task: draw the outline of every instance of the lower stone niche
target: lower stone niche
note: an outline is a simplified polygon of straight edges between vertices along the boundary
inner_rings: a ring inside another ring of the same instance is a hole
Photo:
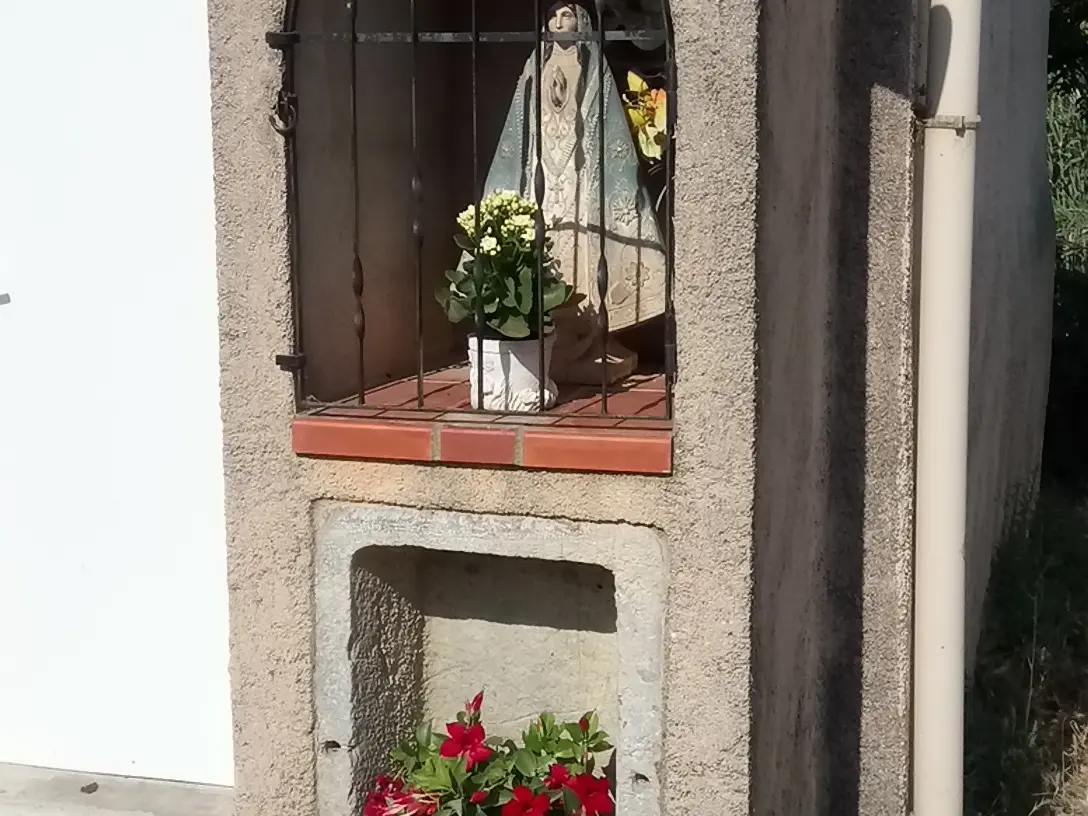
[[[493,735],[517,737],[537,711],[549,710],[565,721],[577,720],[586,710],[597,709],[606,730],[617,730],[617,678],[616,617],[613,575],[601,566],[400,547],[369,547],[358,552],[352,562],[353,634],[349,647],[353,684],[353,744],[361,746],[353,786],[357,795],[383,769],[388,751],[422,718],[433,719],[438,730],[480,689],[485,689],[485,724]],[[398,726],[394,733],[374,734],[375,722]]]
[[[547,709],[568,720],[594,708],[617,748],[609,770],[622,816],[660,816],[658,771],[661,758],[664,568],[660,534],[642,527],[324,503],[315,509],[316,699],[319,816],[354,816],[361,812],[362,794],[373,778],[386,769],[387,753],[422,719],[433,719],[437,730],[479,689],[485,690],[484,724],[492,735],[518,736],[534,715]]]

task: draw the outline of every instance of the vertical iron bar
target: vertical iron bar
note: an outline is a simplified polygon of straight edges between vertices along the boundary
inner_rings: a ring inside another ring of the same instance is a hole
[[[294,42],[281,46],[282,78],[273,126],[284,138],[285,190],[289,240],[288,255],[292,310],[292,355],[304,361],[300,260],[300,242],[297,143],[298,98],[295,86],[295,55]],[[305,369],[303,362],[293,373],[296,408],[305,400]],[[297,0],[287,0],[284,11],[282,32],[293,32],[296,26]]]
[[[412,38],[411,107],[411,132],[413,163],[413,174],[411,182],[414,213],[412,225],[415,257],[417,388],[417,406],[423,409],[424,401],[423,278],[423,199],[422,176],[419,147],[417,94],[418,78],[418,47],[419,41],[416,8],[416,0],[410,0],[410,22]]]
[[[534,242],[536,261],[536,291],[538,344],[539,398],[539,407],[542,412],[545,408],[547,379],[545,341],[543,267],[543,260],[545,241],[545,219],[543,211],[545,179],[542,164],[542,67],[543,29],[548,23],[542,17],[540,0],[534,0],[534,14],[536,39],[534,48],[535,70],[534,82],[535,110],[535,145],[534,196],[536,204]]]
[[[475,198],[474,219],[474,240],[476,244],[473,262],[474,289],[476,298],[475,319],[476,347],[477,409],[484,409],[484,371],[483,348],[484,306],[482,298],[483,278],[483,271],[479,248],[480,234],[480,212],[484,193],[480,179],[479,166],[478,80],[478,58],[479,32],[477,14],[477,0],[471,0],[472,54],[472,114],[473,162],[473,186]]]
[[[608,289],[609,270],[605,252],[606,231],[605,226],[605,121],[606,114],[605,59],[604,0],[596,0],[598,35],[598,63],[597,67],[598,79],[598,179],[599,257],[597,269],[597,286],[599,301],[597,326],[600,336],[601,360],[601,415],[608,415],[608,382],[609,376],[608,349],[609,316],[606,300]]]
[[[673,391],[676,375],[676,327],[673,294],[675,251],[674,228],[674,178],[675,164],[676,76],[674,46],[672,36],[671,19],[666,5],[665,12],[666,40],[666,100],[667,110],[666,121],[665,170],[666,200],[664,221],[667,227],[665,298],[665,326],[666,416],[673,419]]]
[[[358,159],[357,62],[356,30],[358,11],[357,0],[346,0],[350,28],[348,36],[350,80],[350,114],[351,118],[350,141],[350,162],[352,177],[352,252],[353,290],[356,303],[355,328],[358,340],[358,353],[359,405],[366,405],[365,352],[365,312],[363,300],[364,288],[364,278],[360,255],[360,233],[358,220],[360,208],[360,187]]]

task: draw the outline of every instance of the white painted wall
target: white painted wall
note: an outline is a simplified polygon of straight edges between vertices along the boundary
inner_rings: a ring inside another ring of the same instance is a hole
[[[227,612],[218,384],[213,199],[205,7],[201,0],[40,0],[4,3],[4,24],[11,33],[0,52],[0,75],[5,76],[0,131],[0,293],[10,292],[11,304],[0,306],[0,762],[231,784],[232,762],[228,675]]]

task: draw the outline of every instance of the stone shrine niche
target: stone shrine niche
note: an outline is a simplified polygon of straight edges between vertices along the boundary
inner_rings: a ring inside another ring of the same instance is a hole
[[[346,42],[335,40],[349,25],[344,0],[299,0],[296,29],[303,34],[326,36],[330,43],[318,46],[304,39],[295,50],[295,80],[299,102],[295,140],[298,169],[298,318],[305,340],[304,396],[332,402],[359,393],[357,303],[352,291],[354,231],[358,231],[365,322],[364,369],[367,389],[416,374],[421,359],[416,330],[422,331],[422,367],[428,371],[463,363],[469,323],[451,324],[433,295],[461,254],[453,241],[457,216],[490,180],[532,197],[532,176],[522,154],[534,152],[535,114],[530,133],[510,131],[516,106],[533,107],[519,80],[534,76],[534,3],[530,0],[474,0],[480,34],[474,82],[471,41],[473,0],[415,0],[418,44],[411,44],[410,4],[402,0],[360,1],[356,29],[359,35],[400,35],[356,44],[357,153],[351,157],[351,54]],[[609,263],[610,379],[617,380],[634,370],[658,373],[665,369],[667,332],[667,278],[671,273],[670,141],[641,142],[623,107],[630,71],[641,77],[648,92],[665,92],[671,81],[669,22],[661,0],[610,0],[604,4],[606,213],[604,242]],[[562,111],[545,158],[553,185],[544,210],[562,210],[578,228],[562,235],[562,275],[586,296],[581,315],[564,314],[554,363],[559,381],[600,383],[599,337],[596,333],[598,233],[597,106],[597,41],[585,40],[569,47],[549,42],[544,72],[560,79],[544,90],[542,100]],[[599,29],[594,0],[569,3],[579,27],[592,33]],[[417,209],[422,239],[418,270],[413,226]],[[357,218],[353,218],[354,173],[360,190]],[[473,100],[476,95],[476,173],[474,177]],[[559,4],[540,2],[541,11],[553,16]],[[412,104],[414,83],[417,117],[413,147]],[[418,172],[418,204],[412,182]]]
[[[615,746],[606,768],[616,794],[617,812],[630,816],[660,816],[665,586],[662,543],[657,531],[627,525],[595,524],[322,502],[315,507],[315,704],[318,753],[318,816],[357,814],[373,777],[389,768],[385,757],[423,720],[435,718],[438,729],[477,689],[485,690],[485,722],[491,735],[519,736],[534,714],[547,709],[568,720],[595,709]]]

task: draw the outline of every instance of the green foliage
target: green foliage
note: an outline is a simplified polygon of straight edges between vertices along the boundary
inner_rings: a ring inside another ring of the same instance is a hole
[[[1051,0],[1049,27],[1049,44],[1048,69],[1051,86],[1060,93],[1088,91],[1088,0]]]
[[[418,727],[413,735],[391,754],[391,774],[376,781],[363,810],[363,816],[399,816],[416,813],[437,816],[504,816],[536,813],[514,800],[520,798],[537,802],[550,814],[569,816],[605,816],[614,812],[609,783],[596,774],[598,756],[613,749],[606,734],[600,727],[596,713],[588,712],[576,723],[559,723],[551,713],[543,713],[528,724],[519,741],[487,737],[480,720],[481,694],[446,727],[448,736],[435,735],[429,722]]]
[[[1076,762],[1067,768],[1063,758],[1088,722],[1088,685],[1085,680],[1088,663],[1088,594],[1084,589],[1084,578],[1088,573],[1088,508],[1058,487],[1044,487],[1028,534],[1011,535],[998,549],[992,569],[974,679],[968,694],[966,716],[966,813],[970,816],[1048,815],[1070,812],[1049,801],[1061,786],[1055,774],[1077,774]]]
[[[552,239],[545,235],[542,247],[538,247],[535,225],[536,205],[512,192],[495,193],[481,203],[479,216],[471,206],[459,216],[458,223],[463,233],[456,236],[455,241],[465,254],[464,260],[454,269],[446,273],[448,284],[438,290],[437,298],[452,323],[474,318],[479,310],[484,326],[504,337],[517,340],[535,337],[543,314],[545,327],[551,325],[550,313],[572,300],[573,288],[560,279],[557,263],[551,258]]]
[[[1053,202],[1057,232],[1057,246],[1050,382],[1044,450],[1044,466],[1047,477],[1071,486],[1088,484],[1088,435],[1084,431],[1084,418],[1088,413],[1088,249],[1088,93],[1056,86],[1051,93],[1048,115],[1048,144]]]

